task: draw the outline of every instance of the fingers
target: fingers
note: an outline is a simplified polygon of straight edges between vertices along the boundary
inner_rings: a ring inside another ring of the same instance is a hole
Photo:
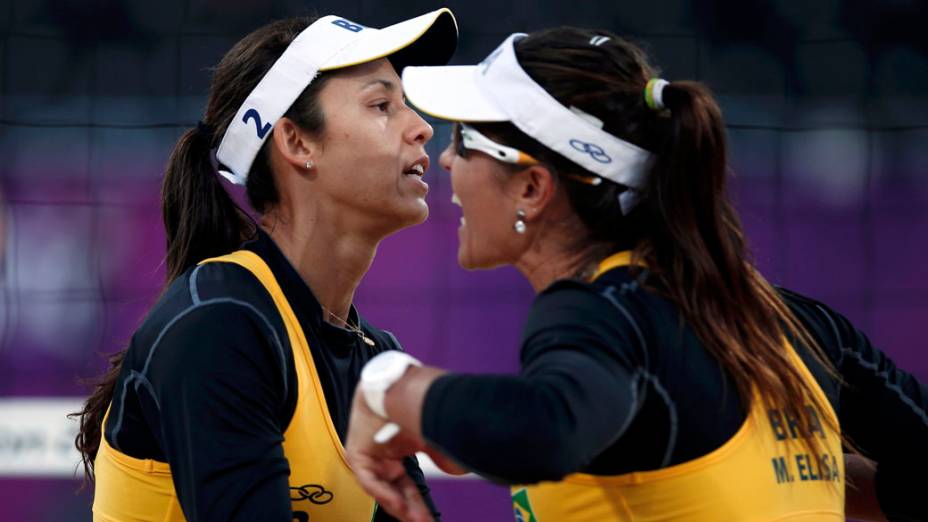
[[[382,508],[395,518],[404,522],[429,522],[433,520],[430,511],[421,496],[415,483],[407,476],[401,460],[390,460],[355,457],[353,464],[357,480],[364,490],[373,497]]]
[[[392,516],[403,522],[432,522],[433,518],[429,509],[421,495],[415,482],[404,474],[390,484],[391,494],[389,504],[379,503]]]
[[[405,474],[400,478],[400,484],[398,484],[404,500],[404,510],[405,508],[404,520],[411,522],[432,522],[433,520],[431,513],[424,501],[415,482]]]
[[[361,486],[382,508],[395,517],[402,509],[404,502],[402,495],[392,487],[391,483],[383,480],[379,478],[374,474],[366,470],[357,470],[356,477]]]
[[[351,414],[345,447],[348,460],[361,487],[378,502],[382,509],[399,520],[405,522],[431,522],[432,516],[415,483],[406,474],[402,459],[425,447],[424,441],[402,430],[394,423],[387,423],[368,409],[365,402],[356,396]]]
[[[401,509],[405,501],[403,495],[394,483],[405,471],[399,462],[384,462],[372,459],[354,459],[353,465],[356,478],[364,490],[369,494],[386,510],[393,515]]]

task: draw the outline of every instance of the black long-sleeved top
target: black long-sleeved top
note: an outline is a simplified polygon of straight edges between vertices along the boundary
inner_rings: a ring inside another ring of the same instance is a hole
[[[681,318],[677,309],[666,299],[642,287],[646,272],[634,279],[627,268],[614,268],[592,283],[560,280],[538,295],[529,314],[521,346],[521,373],[517,376],[479,376],[450,374],[437,379],[427,392],[421,424],[425,438],[463,464],[491,478],[510,483],[530,483],[558,479],[575,472],[606,476],[659,469],[688,461],[714,451],[734,435],[745,419],[745,409],[730,377]],[[783,289],[782,298],[819,344],[846,384],[840,386],[802,345],[796,349],[838,414],[842,431],[867,456],[878,462],[876,485],[881,509],[893,520],[928,520],[928,505],[922,497],[928,489],[928,449],[928,388],[897,367],[844,317],[820,303]]]
[[[104,432],[109,445],[132,457],[170,463],[176,493],[188,521],[234,520],[292,520],[288,479],[289,468],[281,443],[297,402],[296,372],[289,340],[278,310],[260,282],[244,268],[230,263],[210,263],[182,275],[169,287],[134,334],[119,377]],[[267,262],[291,306],[308,341],[324,393],[329,412],[340,439],[344,442],[354,390],[363,365],[380,351],[402,349],[392,333],[372,327],[352,308],[349,323],[358,324],[376,346],[367,346],[356,333],[324,322],[322,309],[309,288],[267,235],[259,231],[256,237],[243,245]],[[415,458],[405,460],[408,471],[437,517],[425,480]],[[394,519],[379,509],[373,521],[384,522]]]

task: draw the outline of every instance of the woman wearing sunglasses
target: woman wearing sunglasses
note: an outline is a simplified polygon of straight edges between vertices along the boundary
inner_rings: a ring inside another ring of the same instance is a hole
[[[403,76],[407,97],[420,110],[455,123],[453,144],[440,156],[462,210],[458,257],[462,268],[483,269],[506,264],[516,267],[537,293],[522,334],[520,375],[458,375],[427,367],[401,353],[382,354],[364,368],[352,411],[347,450],[362,486],[389,509],[402,510],[419,499],[401,496],[391,482],[400,472],[397,460],[412,448],[436,448],[459,467],[512,485],[513,510],[518,521],[693,520],[842,520],[846,517],[924,519],[928,513],[919,493],[928,489],[926,475],[909,471],[928,467],[928,388],[898,368],[844,317],[817,301],[770,285],[751,264],[739,220],[726,192],[728,168],[724,123],[718,105],[702,84],[659,80],[640,49],[609,32],[570,28],[513,35],[476,67],[409,67]],[[855,448],[877,464],[852,454]]]

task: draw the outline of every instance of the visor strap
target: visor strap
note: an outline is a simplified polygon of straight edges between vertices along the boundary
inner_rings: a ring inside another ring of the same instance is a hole
[[[617,183],[634,188],[643,187],[652,154],[640,147],[602,130],[597,124],[577,114],[563,105],[535,81],[522,69],[515,52],[515,42],[527,36],[521,33],[515,33],[508,38],[473,71],[478,90],[521,131],[538,141],[546,147],[591,172]]]
[[[288,46],[247,97],[228,126],[217,151],[217,158],[224,168],[218,172],[234,184],[244,185],[253,162],[277,121],[282,117],[305,89],[315,78],[321,65],[358,39],[357,32],[344,28],[344,21],[341,17],[331,15],[321,18],[303,30]]]

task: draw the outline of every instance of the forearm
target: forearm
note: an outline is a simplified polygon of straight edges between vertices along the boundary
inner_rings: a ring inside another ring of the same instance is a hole
[[[861,456],[853,454],[845,454],[846,483],[845,510],[848,518],[864,521],[885,521],[886,518],[880,508],[876,493],[875,478],[876,464]]]
[[[525,373],[519,376],[447,374],[440,369],[411,367],[390,387],[385,396],[387,417],[416,439],[423,440],[466,468],[505,482],[532,482],[557,479],[586,465],[619,435],[633,411],[636,394],[629,374],[621,366],[605,364],[571,349],[551,349],[532,361]]]
[[[847,384],[842,391],[839,412],[842,430],[864,455],[876,463],[875,473],[869,471],[880,511],[890,520],[928,520],[928,506],[923,495],[928,489],[928,480],[925,475],[916,471],[928,467],[928,414],[928,389],[913,376],[900,369],[884,354],[872,346],[861,333],[851,332],[843,336],[845,357],[839,369]]]
[[[425,439],[461,464],[490,478],[509,483],[526,483],[557,479],[582,468],[619,436],[627,418],[634,410],[631,388],[622,376],[597,367],[573,365],[570,356],[555,361],[561,368],[529,376],[484,376],[448,375],[434,382],[427,395],[423,410],[422,428]]]
[[[569,443],[570,423],[557,405],[526,380],[513,377],[452,375],[438,381],[430,392],[424,405],[422,425],[424,438],[431,444],[438,447],[455,461],[490,478],[503,482],[533,482],[538,480],[559,478],[568,472],[575,460],[573,450],[584,445],[579,441],[575,444]]]
[[[403,430],[417,438],[422,439],[422,411],[427,393],[434,381],[448,372],[442,369],[431,367],[419,367],[411,366],[406,371],[404,375],[389,388],[385,396],[384,405],[389,419],[400,426]]]

